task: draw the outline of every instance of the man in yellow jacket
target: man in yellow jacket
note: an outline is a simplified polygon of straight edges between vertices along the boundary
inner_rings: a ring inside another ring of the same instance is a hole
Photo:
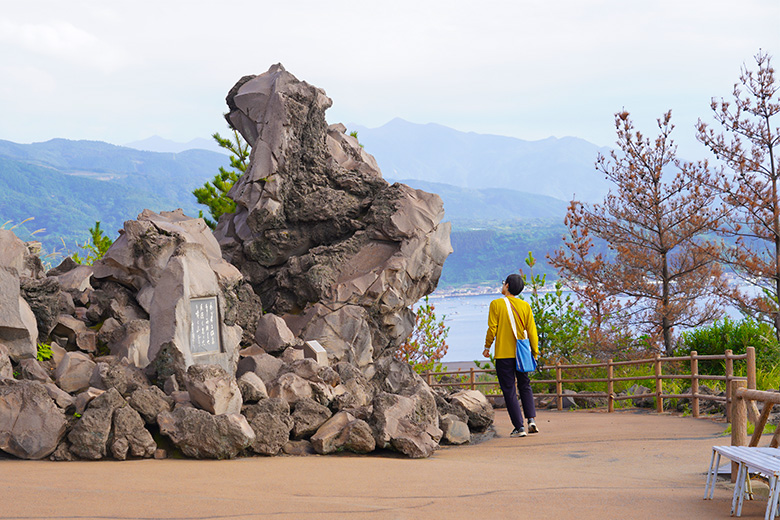
[[[516,297],[524,289],[524,281],[519,274],[511,274],[504,281],[501,290],[504,297],[493,300],[489,309],[488,326],[483,357],[490,357],[490,348],[495,338],[495,366],[499,382],[514,429],[509,436],[516,437],[523,437],[527,435],[524,426],[523,413],[528,421],[528,432],[537,434],[538,428],[534,421],[536,415],[533,395],[528,374],[516,370],[516,340],[511,324],[507,306],[504,300],[508,300],[513,309],[518,336],[521,340],[527,334],[534,359],[538,358],[538,336],[530,304]],[[516,382],[522,404],[522,411],[518,401]]]

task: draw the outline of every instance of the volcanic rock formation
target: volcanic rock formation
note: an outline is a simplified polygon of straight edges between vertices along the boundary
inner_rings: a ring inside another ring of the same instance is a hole
[[[448,223],[440,223],[443,213],[440,197],[383,180],[376,162],[341,125],[326,125],[324,112],[332,103],[323,91],[297,79],[277,64],[263,75],[243,77],[229,93],[227,120],[253,145],[249,168],[230,192],[238,207],[234,213],[222,216],[213,235],[202,219],[188,217],[180,211],[154,213],[148,210],[126,223],[106,255],[93,266],[81,266],[69,259],[45,274],[40,259],[10,231],[0,230],[0,449],[21,458],[63,460],[165,456],[171,449],[197,458],[221,458],[255,454],[356,452],[390,448],[411,457],[428,457],[442,442],[463,443],[492,424],[492,410],[481,392],[436,392],[407,364],[392,358],[393,351],[410,335],[414,321],[411,305],[434,290],[450,248]]]
[[[283,316],[293,334],[304,340],[319,340],[333,362],[348,361],[364,369],[388,350],[394,349],[410,334],[415,320],[409,306],[435,289],[444,261],[451,251],[449,223],[441,223],[443,209],[440,197],[400,184],[389,185],[383,178],[375,160],[341,124],[327,126],[324,111],[333,104],[321,89],[300,81],[278,64],[260,76],[244,76],[229,92],[227,121],[253,146],[249,168],[229,193],[238,206],[235,213],[222,217],[215,232],[225,258],[238,268],[260,296],[265,311]]]

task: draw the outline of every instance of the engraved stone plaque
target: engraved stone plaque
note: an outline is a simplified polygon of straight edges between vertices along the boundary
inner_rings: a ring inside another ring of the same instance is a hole
[[[190,337],[190,350],[193,355],[216,352],[220,352],[220,334],[217,301],[216,297],[190,299],[191,318]]]

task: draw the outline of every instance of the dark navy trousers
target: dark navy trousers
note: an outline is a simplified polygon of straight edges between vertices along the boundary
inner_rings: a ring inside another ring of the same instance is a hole
[[[528,374],[524,372],[520,372],[516,370],[516,361],[513,357],[504,359],[495,359],[495,365],[500,387],[502,391],[510,418],[514,428],[520,428],[524,426],[523,412],[528,419],[535,418],[536,414],[533,395]],[[518,389],[522,407],[522,411],[518,400]]]

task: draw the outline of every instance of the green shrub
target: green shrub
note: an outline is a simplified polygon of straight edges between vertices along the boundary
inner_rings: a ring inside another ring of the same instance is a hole
[[[747,345],[755,348],[757,369],[771,371],[780,361],[780,345],[776,340],[773,327],[766,323],[760,323],[748,317],[736,322],[727,317],[722,320],[718,320],[711,326],[683,332],[680,337],[675,354],[679,356],[687,356],[694,350],[700,355],[723,355],[726,350],[730,350],[735,354],[745,354]],[[699,360],[699,373],[710,374],[725,374],[724,362],[719,360]]]
[[[51,345],[44,343],[38,343],[37,346],[37,357],[36,355],[38,361],[44,361],[52,358],[53,354],[51,347]]]

